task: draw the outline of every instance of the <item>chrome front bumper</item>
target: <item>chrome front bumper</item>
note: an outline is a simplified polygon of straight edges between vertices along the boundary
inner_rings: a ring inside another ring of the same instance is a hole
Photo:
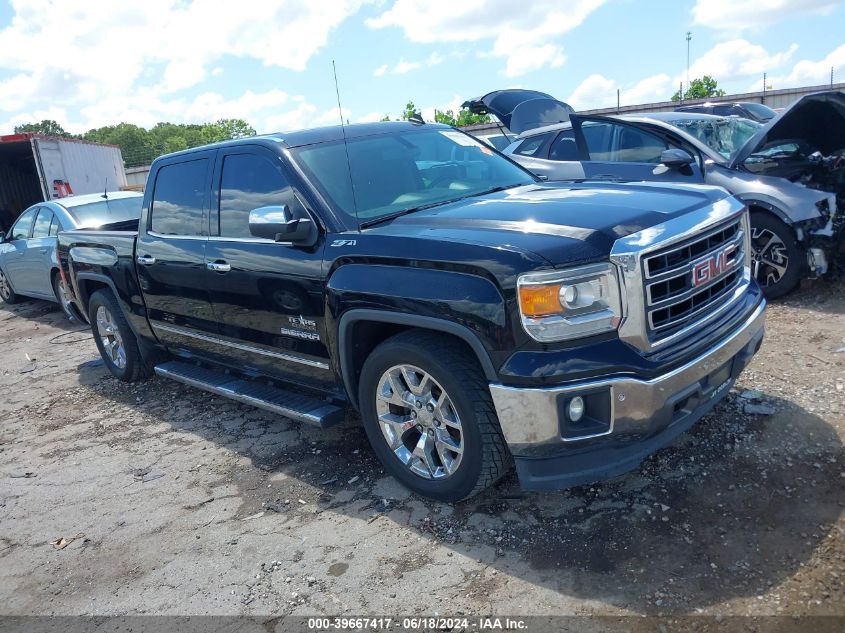
[[[504,436],[514,457],[540,457],[563,453],[588,445],[609,443],[618,444],[617,439],[633,442],[655,436],[670,427],[683,426],[686,419],[691,424],[725,395],[738,374],[758,348],[763,335],[766,301],[762,301],[749,317],[728,336],[690,362],[654,379],[643,380],[632,377],[615,377],[545,388],[523,388],[491,383],[490,390]],[[609,418],[607,428],[593,434],[565,437],[565,403],[569,398],[589,393],[609,393]]]

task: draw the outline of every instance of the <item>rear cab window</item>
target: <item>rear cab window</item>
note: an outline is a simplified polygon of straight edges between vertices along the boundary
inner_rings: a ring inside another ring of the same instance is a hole
[[[150,208],[149,230],[153,233],[168,236],[207,236],[208,232],[203,213],[209,162],[207,157],[193,160],[163,165],[157,172]]]

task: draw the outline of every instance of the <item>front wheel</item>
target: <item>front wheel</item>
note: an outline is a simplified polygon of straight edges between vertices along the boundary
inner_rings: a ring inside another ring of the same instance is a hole
[[[792,229],[770,213],[751,213],[751,273],[763,290],[766,297],[772,299],[780,297],[793,290],[800,280],[805,268],[805,258]]]
[[[473,496],[491,485],[509,470],[511,459],[500,430],[487,383],[474,357],[447,338],[429,332],[413,331],[400,334],[379,345],[366,360],[361,375],[359,396],[363,423],[373,449],[387,471],[416,493],[439,501],[454,502]]]
[[[108,290],[99,290],[91,296],[89,303],[89,319],[96,344],[106,366],[115,377],[124,382],[135,382],[146,377],[145,367],[140,354],[135,336],[128,324],[112,292]]]

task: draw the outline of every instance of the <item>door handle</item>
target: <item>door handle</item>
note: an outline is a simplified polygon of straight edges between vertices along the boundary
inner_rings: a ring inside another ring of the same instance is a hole
[[[212,271],[222,273],[229,272],[231,269],[231,265],[224,261],[218,261],[214,262],[207,262],[207,268]]]
[[[45,248],[40,250],[41,254],[46,254],[48,251],[49,250]]]
[[[156,258],[148,255],[138,255],[136,258],[136,263],[149,266],[156,263]]]

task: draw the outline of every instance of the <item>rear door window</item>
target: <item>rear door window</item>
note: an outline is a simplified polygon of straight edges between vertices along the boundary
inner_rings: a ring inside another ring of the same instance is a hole
[[[53,214],[52,210],[43,207],[39,209],[38,214],[33,227],[32,238],[41,238],[48,237],[50,233],[50,229],[53,219]]]
[[[279,168],[266,158],[255,154],[229,154],[224,157],[220,186],[218,230],[221,237],[259,239],[252,236],[249,229],[249,215],[252,210],[260,207],[286,205],[290,208],[294,201],[291,188]]]
[[[515,154],[527,156],[535,156],[539,157],[538,152],[550,137],[550,134],[540,134],[526,139],[512,152]]]
[[[549,155],[549,160],[564,161],[578,161],[580,158],[575,139],[574,131],[570,129],[558,135],[551,147]]]
[[[203,218],[203,212],[207,182],[208,158],[195,160],[165,165],[159,169],[156,177],[150,212],[150,230],[157,234],[180,236],[203,236],[209,234]]]
[[[22,215],[18,220],[14,226],[11,233],[11,240],[24,240],[29,238],[30,232],[37,210],[38,209],[31,209]]]

